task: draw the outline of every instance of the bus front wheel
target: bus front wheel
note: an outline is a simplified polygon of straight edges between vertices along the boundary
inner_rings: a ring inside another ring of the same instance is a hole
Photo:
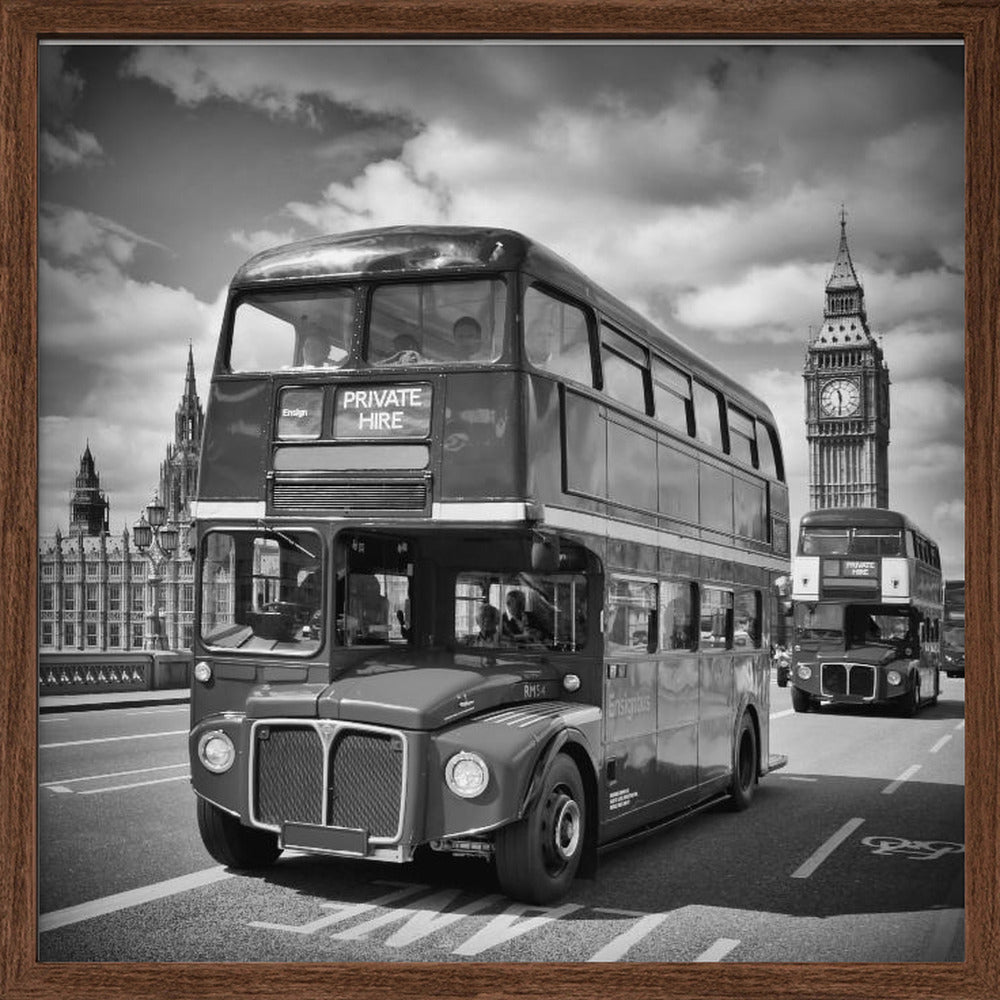
[[[566,755],[560,753],[555,757],[544,778],[539,796],[522,819],[497,831],[495,846],[497,876],[501,887],[508,896],[529,903],[544,904],[557,900],[567,892],[579,868],[584,846],[586,805],[582,781],[575,763]]]
[[[271,866],[281,853],[276,833],[247,827],[211,803],[199,797],[197,801],[197,820],[203,843],[209,854],[219,863],[237,869],[253,869]]]
[[[730,788],[730,808],[734,811],[741,811],[747,809],[752,800],[757,779],[757,741],[753,723],[749,715],[745,713],[742,718],[734,750],[734,762],[733,775]]]
[[[902,704],[902,714],[907,718],[912,717],[916,714],[920,706],[921,697],[919,676],[914,678],[911,688],[908,693],[903,697]]]
[[[791,692],[791,700],[794,711],[800,713],[805,713],[810,711],[813,706],[813,699],[807,692],[792,685]]]

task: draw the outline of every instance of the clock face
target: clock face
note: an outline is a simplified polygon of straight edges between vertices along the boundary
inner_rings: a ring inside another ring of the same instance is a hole
[[[860,392],[858,384],[854,379],[834,379],[825,383],[822,387],[820,394],[820,406],[823,414],[827,416],[840,417],[845,417],[853,415],[858,411],[860,403]]]

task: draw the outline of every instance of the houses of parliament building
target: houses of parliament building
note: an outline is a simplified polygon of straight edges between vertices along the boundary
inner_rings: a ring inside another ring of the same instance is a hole
[[[188,649],[192,646],[194,610],[193,559],[185,543],[191,519],[190,505],[196,494],[199,455],[204,416],[197,393],[192,352],[190,346],[183,394],[175,415],[174,439],[161,462],[158,495],[165,509],[166,524],[177,530],[180,542],[159,571],[159,607],[155,619],[160,635],[150,635],[152,613],[151,560],[136,544],[127,527],[119,537],[109,532],[110,501],[101,487],[96,462],[87,443],[69,502],[69,531],[39,537],[39,652],[67,651],[122,652],[147,648]]]

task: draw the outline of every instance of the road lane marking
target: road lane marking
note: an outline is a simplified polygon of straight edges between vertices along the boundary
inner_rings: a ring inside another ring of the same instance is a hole
[[[630,928],[614,938],[588,959],[589,962],[610,962],[619,961],[638,941],[647,936],[668,917],[669,913],[655,913],[643,916]],[[594,908],[600,910],[604,908]]]
[[[790,876],[794,878],[809,878],[818,868],[836,849],[847,838],[864,823],[864,818],[853,818],[846,823],[833,835]]]
[[[953,738],[950,734],[944,736],[940,739],[935,744],[930,750],[929,753],[936,753]]]
[[[188,761],[174,764],[98,774],[73,778],[59,779],[53,782],[41,782],[41,787],[53,788],[81,782],[99,780],[178,768],[188,766]]]
[[[138,716],[165,713],[174,712],[190,712],[189,705],[183,704],[181,705],[174,705],[143,709],[130,710],[123,713],[126,716]]]
[[[894,793],[900,786],[911,778],[921,769],[921,765],[912,765],[897,778],[882,790],[882,795],[889,795]]]
[[[38,718],[40,722],[57,722],[70,721],[71,716],[56,716],[42,715]]]
[[[956,731],[960,731],[964,729],[965,725],[965,720],[962,720],[955,728]]]
[[[461,895],[462,889],[440,891],[424,898],[409,902],[405,908],[397,909],[370,919],[345,931],[335,933],[331,936],[338,940],[364,940],[373,931],[394,923],[406,922],[404,926],[395,931],[384,943],[387,947],[404,947],[424,938],[468,916],[474,915],[502,901],[504,897],[494,894],[481,897],[445,914],[445,909]]]
[[[188,780],[191,776],[186,772],[185,774],[139,782],[108,786],[95,789],[87,789],[77,792],[78,795],[90,795],[124,790],[170,782],[180,780]]]
[[[739,940],[720,938],[703,953],[693,960],[696,962],[719,962],[736,947],[740,944]]]
[[[221,865],[187,875],[101,898],[59,910],[41,914],[39,918],[39,932],[43,933],[160,899],[179,894],[231,878],[233,874]]]
[[[89,745],[148,738],[163,737],[181,735],[188,735],[189,729],[152,733],[143,733],[131,735],[99,738],[46,744],[40,744],[39,749],[48,749]]]
[[[770,714],[769,719],[772,720],[778,719],[787,716],[795,714],[795,709],[788,709],[779,712]]]
[[[558,907],[539,907],[526,904],[514,903],[451,953],[462,955],[476,955],[536,929],[582,908],[582,904],[569,903]],[[536,911],[542,915],[525,918],[524,913],[529,910]]]
[[[370,911],[380,906],[387,906],[424,891],[430,887],[424,884],[403,884],[401,888],[381,896],[367,903],[350,903],[330,902],[321,904],[321,908],[335,910],[331,915],[322,917],[302,925],[293,925],[256,921],[249,922],[248,926],[262,929],[283,931],[304,935],[309,935],[327,927],[346,921]],[[393,885],[402,885],[396,882],[380,881],[374,884]]]
[[[820,779],[813,777],[808,777],[790,774],[778,773],[776,777],[786,780],[813,783],[818,782]]]

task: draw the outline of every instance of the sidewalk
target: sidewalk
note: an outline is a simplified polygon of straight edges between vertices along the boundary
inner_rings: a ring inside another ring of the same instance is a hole
[[[39,713],[63,712],[95,710],[110,708],[128,708],[155,705],[188,704],[190,697],[189,688],[148,691],[143,690],[86,694],[46,695],[39,698]]]

